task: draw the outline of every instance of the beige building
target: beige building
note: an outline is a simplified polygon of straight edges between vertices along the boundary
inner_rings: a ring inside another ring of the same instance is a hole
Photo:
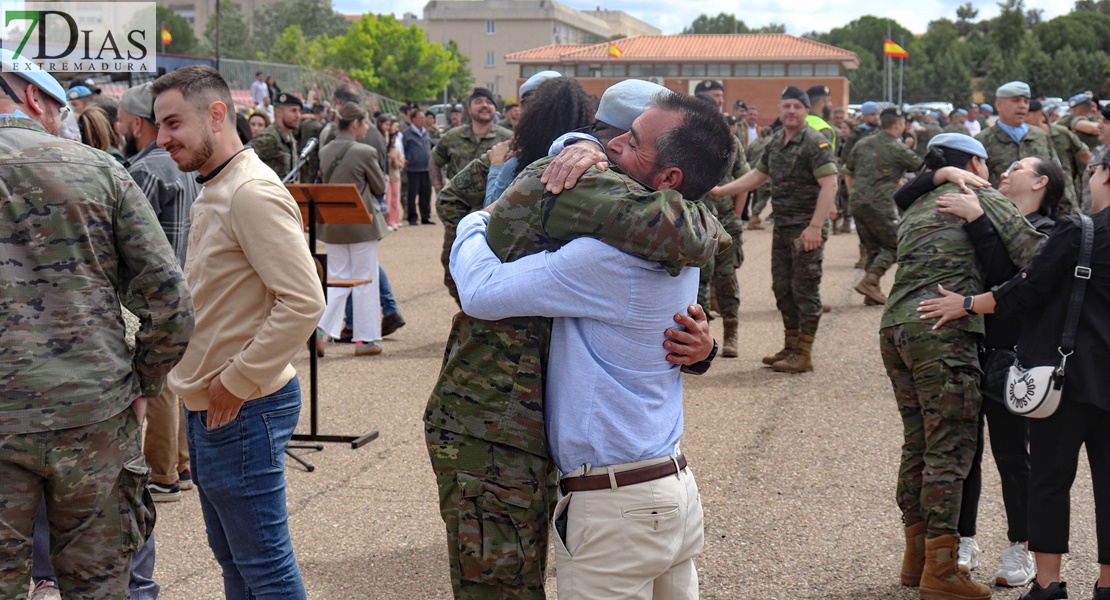
[[[469,66],[475,78],[476,85],[484,86],[507,99],[516,97],[520,66],[506,63],[506,55],[548,44],[585,44],[601,42],[614,37],[661,33],[659,29],[622,11],[601,9],[582,12],[551,0],[431,0],[424,8],[423,20],[407,13],[402,21],[406,26],[415,24],[424,27],[428,41],[439,43],[455,40],[462,54],[470,59]]]

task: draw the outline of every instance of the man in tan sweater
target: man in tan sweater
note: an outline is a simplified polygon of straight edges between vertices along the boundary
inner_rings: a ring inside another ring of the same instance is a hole
[[[274,172],[238,140],[230,90],[218,72],[208,67],[190,66],[160,77],[152,86],[155,114],[159,126],[158,145],[166,149],[182,171],[198,171],[203,189],[193,204],[185,276],[194,299],[196,326],[183,359],[169,375],[168,384],[184,400],[189,448],[210,546],[222,568],[227,598],[250,597],[295,600],[305,598],[304,585],[292,550],[285,496],[284,451],[297,424],[301,403],[299,382],[289,361],[310,337],[324,308],[324,298],[303,233],[299,209]]]

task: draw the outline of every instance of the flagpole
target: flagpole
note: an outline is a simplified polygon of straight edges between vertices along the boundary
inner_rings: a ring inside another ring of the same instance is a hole
[[[889,103],[893,101],[892,76],[892,62],[890,56],[886,56],[886,99]],[[891,39],[891,26],[888,19],[888,29],[886,39]],[[885,50],[883,55],[886,55]]]
[[[905,57],[901,55],[900,60],[899,83],[899,87],[898,104],[900,108],[903,103],[903,83],[904,63]],[[902,37],[902,47],[904,51],[904,34]]]

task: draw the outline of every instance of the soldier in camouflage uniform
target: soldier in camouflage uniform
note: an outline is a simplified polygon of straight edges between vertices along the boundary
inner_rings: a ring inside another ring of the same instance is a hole
[[[698,303],[704,307],[710,306],[710,287],[715,290],[718,309],[723,321],[724,335],[721,350],[721,357],[738,357],[737,343],[740,294],[737,272],[743,263],[742,229],[744,224],[734,209],[736,202],[733,197],[715,197],[710,195],[703,199],[733,240],[733,247],[714,257],[711,262],[701,269],[699,284]],[[719,184],[724,185],[742,177],[750,168],[741,145],[737,139],[737,150],[733,165],[729,173]]]
[[[904,173],[918,171],[922,161],[901,139],[906,123],[899,108],[890,108],[882,111],[880,119],[881,132],[865,139],[855,146],[845,161],[845,177],[852,195],[858,235],[867,252],[866,275],[854,289],[864,295],[866,305],[884,305],[887,299],[880,286],[880,279],[894,263],[897,250],[896,216],[893,195],[898,188]]]
[[[1091,156],[1089,148],[1071,130],[1056,124],[1047,123],[1044,118],[1041,103],[1035,99],[1030,101],[1029,111],[1026,120],[1031,126],[1047,131],[1058,156],[1065,178],[1065,190],[1059,206],[1059,215],[1064,216],[1080,212],[1081,197],[1075,187],[1075,182],[1088,163]]]
[[[860,123],[852,129],[847,137],[837,150],[838,158],[841,164],[848,160],[853,148],[863,139],[872,135],[879,131],[878,123],[881,110],[879,105],[875,102],[864,102],[860,110],[861,114]],[[837,202],[837,208],[842,221],[839,227],[834,224],[834,233],[851,233],[851,225],[854,214],[850,202],[850,187],[847,183],[846,178],[842,177],[842,185],[839,191]],[[861,247],[863,246],[861,235]]]
[[[459,313],[454,317],[440,377],[425,409],[426,441],[439,488],[441,513],[447,528],[452,585],[456,598],[542,598],[550,511],[554,507],[556,477],[547,452],[543,416],[544,369],[552,320],[535,316],[490,322]],[[502,262],[559,247],[575,238],[588,235],[633,254],[662,263],[674,275],[687,265],[702,265],[730,243],[728,235],[703,204],[684,200],[675,191],[651,191],[616,170],[588,170],[575,186],[556,195],[546,192],[541,177],[551,158],[527,166],[496,203],[486,240]],[[456,222],[483,204],[487,167],[475,168],[476,160],[444,189],[458,187],[455,200],[440,209],[444,222]]]
[[[942,128],[942,133],[957,133],[970,136],[970,131],[966,125],[966,120],[969,113],[964,109],[954,109],[949,115],[949,123]]]
[[[1031,127],[1025,123],[1025,117],[1028,111],[1030,92],[1028,84],[1016,81],[1000,86],[996,92],[996,102],[999,118],[996,123],[975,137],[986,149],[990,183],[997,188],[1000,183],[1000,176],[1015,162],[1028,156],[1038,156],[1060,164],[1055,148],[1047,133],[1037,127]]]
[[[282,179],[295,167],[299,154],[298,145],[295,134],[300,125],[300,118],[302,107],[301,100],[294,95],[282,92],[274,102],[274,122],[268,126],[246,145],[253,147],[258,157]],[[299,184],[299,174],[290,181]]]
[[[982,317],[973,315],[947,323],[934,332],[932,323],[923,323],[917,310],[922,300],[936,297],[938,284],[963,295],[981,292],[985,281],[963,219],[937,211],[936,199],[944,193],[959,193],[957,185],[947,184],[916,200],[902,215],[898,233],[898,271],[881,321],[880,342],[882,356],[901,414],[905,436],[897,487],[897,499],[905,525],[906,547],[902,569],[902,583],[931,591],[938,597],[990,598],[990,588],[973,582],[957,570],[959,537],[957,532],[963,486],[976,450],[981,397],[978,349],[984,331]],[[1028,224],[1015,206],[994,189],[986,188],[974,191],[985,214],[990,219],[1014,264],[1027,264],[1044,237]],[[944,151],[944,160],[928,167],[955,166],[986,176],[986,153],[982,145],[966,135],[948,134],[934,138],[932,145]]]
[[[771,181],[772,203],[775,218],[772,247],[772,281],[777,306],[782,315],[785,332],[785,347],[774,355],[763,358],[763,362],[779,372],[799,373],[812,370],[812,345],[823,310],[819,290],[822,273],[823,245],[828,235],[828,216],[834,207],[838,172],[830,142],[804,121],[809,99],[805,91],[789,85],[784,91],[780,103],[780,114],[784,127],[775,134],[756,169],[734,182],[714,189],[713,195],[741,195],[766,182]]]
[[[453,128],[443,134],[433,150],[432,157],[441,170],[445,182],[449,181],[470,162],[482,156],[497,143],[511,139],[512,132],[494,124],[492,120],[496,107],[493,94],[485,88],[475,88],[468,100],[468,109],[471,119],[471,124]]]
[[[944,132],[938,123],[939,113],[931,111],[924,115],[924,130],[917,132],[917,142],[913,150],[923,159],[927,151],[928,145],[932,138]]]
[[[58,137],[66,93],[53,77],[39,70],[12,72],[12,54],[4,48],[0,84],[0,202],[4,207],[0,277],[4,291],[0,311],[0,353],[4,353],[4,393],[0,399],[0,560],[0,598],[23,598],[29,589],[34,517],[45,494],[51,541],[51,559],[65,598],[127,599],[130,559],[153,528],[154,508],[146,488],[150,476],[140,448],[140,422],[146,399],[159,396],[164,376],[182,356],[193,326],[192,304],[180,267],[149,203],[124,169],[110,155]],[[127,346],[120,302],[142,319],[133,354]]]
[[[299,179],[301,183],[315,183],[319,170],[319,151],[322,144],[319,138],[324,127],[323,116],[323,108],[320,104],[312,107],[312,116],[303,118],[295,133],[296,146],[303,149],[311,138],[317,138],[318,142],[316,148],[311,151],[306,161],[300,170]]]
[[[750,210],[750,219],[747,229],[758,230],[765,229],[760,215],[770,200],[770,184],[766,183],[755,189],[752,193],[752,202]],[[749,170],[753,169],[761,160],[764,153],[772,138],[770,134],[757,139],[749,149],[748,157]]]
[[[1096,112],[1098,109],[1090,92],[1083,92],[1072,97],[1068,102],[1070,109],[1068,114],[1060,117],[1056,124],[1069,130],[1077,135],[1079,139],[1091,149],[1095,148],[1099,143],[1098,134],[1098,116]]]

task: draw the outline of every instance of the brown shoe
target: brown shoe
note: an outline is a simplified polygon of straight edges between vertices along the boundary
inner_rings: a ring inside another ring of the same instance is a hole
[[[761,358],[764,365],[770,366],[784,359],[796,351],[800,334],[800,330],[785,330],[785,337],[784,348],[773,355]]]
[[[832,308],[831,306],[826,304],[822,304],[822,312],[824,313],[828,313],[832,312]]]
[[[988,586],[974,582],[958,568],[959,535],[946,535],[925,541],[925,562],[918,596],[923,600],[989,600],[992,592]]]
[[[859,293],[878,304],[885,304],[888,298],[883,294],[880,283],[884,271],[877,269],[870,269],[866,274],[864,278],[853,288]]]
[[[791,373],[801,373],[813,370],[812,356],[811,355],[814,336],[800,335],[798,342],[796,351],[783,359],[772,364],[772,369],[778,372]]]
[[[867,269],[867,254],[865,249],[863,245],[859,245],[860,255],[859,260],[855,263],[854,268],[861,269]]]
[[[906,544],[901,571],[901,583],[907,586],[916,587],[920,585],[925,563],[925,543],[927,531],[927,524],[923,521],[904,529]]]
[[[737,343],[738,329],[738,319],[732,319],[726,318],[723,320],[724,326],[724,340],[721,349],[721,356],[730,358],[738,356],[738,347]]]
[[[864,297],[864,306],[885,306],[885,303],[881,302],[877,302],[869,297]]]
[[[761,222],[756,220],[756,218],[749,221],[746,227],[747,230],[765,230],[766,228]]]

